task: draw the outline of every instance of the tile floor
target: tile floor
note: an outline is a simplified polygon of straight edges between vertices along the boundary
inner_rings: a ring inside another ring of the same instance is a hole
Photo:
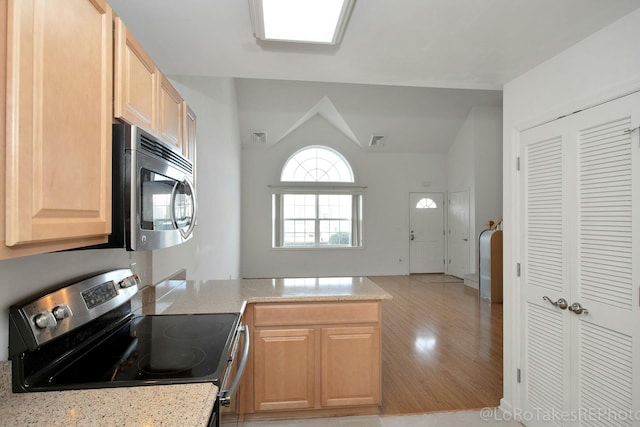
[[[303,420],[265,421],[244,422],[244,427],[456,427],[460,426],[469,427],[521,427],[519,422],[504,420],[510,418],[495,410],[485,409],[481,411],[464,411],[446,412],[412,415],[388,416],[362,416],[327,418]]]

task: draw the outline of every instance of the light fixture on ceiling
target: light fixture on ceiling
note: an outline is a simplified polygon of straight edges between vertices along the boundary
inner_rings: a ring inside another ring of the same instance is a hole
[[[338,44],[342,37],[348,19],[354,4],[356,0],[249,0],[252,26],[255,37],[262,40],[325,44]]]
[[[384,135],[371,135],[370,142],[369,140],[369,145],[370,147],[381,146],[385,144],[386,140],[386,136]]]

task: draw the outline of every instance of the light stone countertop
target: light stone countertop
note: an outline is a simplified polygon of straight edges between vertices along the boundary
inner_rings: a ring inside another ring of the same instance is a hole
[[[392,299],[391,295],[379,287],[366,277],[332,277],[328,278],[297,278],[263,279],[213,280],[202,281],[182,280],[168,280],[146,288],[139,295],[137,305],[143,314],[172,314],[195,313],[243,312],[247,303],[342,301],[375,300]]]
[[[184,384],[156,386],[125,387],[101,389],[43,392],[31,393],[11,393],[11,362],[0,362],[0,425],[13,426],[125,426],[129,427],[172,426],[203,426],[207,424],[218,392],[217,387],[211,383]]]

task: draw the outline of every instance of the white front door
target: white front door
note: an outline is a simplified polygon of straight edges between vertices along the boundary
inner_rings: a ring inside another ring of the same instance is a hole
[[[523,132],[520,139],[521,171],[521,274],[522,304],[520,308],[522,330],[522,407],[533,417],[527,425],[585,426],[590,425],[640,426],[640,304],[638,295],[640,202],[638,190],[640,183],[640,94],[634,94]]]
[[[409,201],[410,219],[410,273],[440,273],[445,271],[444,234],[444,193],[410,193]]]
[[[457,277],[462,278],[470,272],[469,253],[470,244],[469,231],[469,193],[467,189],[463,191],[451,192],[449,195],[449,225],[448,238],[449,258],[447,268],[448,273]]]

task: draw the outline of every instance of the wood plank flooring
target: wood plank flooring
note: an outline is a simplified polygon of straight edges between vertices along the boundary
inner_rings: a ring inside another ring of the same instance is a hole
[[[382,354],[383,358],[382,375],[383,398],[382,415],[405,414],[481,408],[498,405],[502,394],[502,304],[479,303],[476,291],[464,285],[460,279],[439,275],[385,276],[368,277],[382,288],[393,295],[393,299],[383,301]]]

